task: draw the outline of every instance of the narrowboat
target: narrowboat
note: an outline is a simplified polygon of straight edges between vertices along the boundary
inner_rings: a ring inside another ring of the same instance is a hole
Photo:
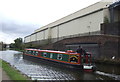
[[[67,52],[59,51],[47,50],[33,49],[25,49],[24,55],[33,57],[37,58],[51,61],[59,63],[63,63],[63,64],[72,66],[76,67],[80,69],[82,69],[86,71],[90,71],[88,72],[92,71],[95,71],[95,67],[96,66],[92,65],[91,54],[89,53],[84,54],[86,55],[82,55],[71,50],[65,51]]]

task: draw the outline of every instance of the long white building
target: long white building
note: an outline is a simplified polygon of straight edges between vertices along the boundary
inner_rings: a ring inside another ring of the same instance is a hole
[[[112,5],[112,2],[105,2],[99,1],[101,2],[98,2],[85,8],[78,11],[69,15],[58,20],[49,24],[39,28],[40,29],[36,29],[34,33],[29,35],[25,37],[25,43],[27,43],[31,42],[44,40],[48,39],[52,39],[56,40],[61,38],[63,37],[79,35],[94,34],[100,34],[100,26],[102,22],[103,24],[106,20],[109,21],[110,21],[110,13],[109,8],[108,8],[111,3]],[[115,19],[116,22],[119,19]],[[118,12],[120,11],[115,11]]]

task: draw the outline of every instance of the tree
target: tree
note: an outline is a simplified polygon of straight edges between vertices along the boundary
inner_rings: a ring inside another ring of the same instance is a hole
[[[14,43],[11,43],[10,46],[10,48],[15,48],[15,47]]]
[[[15,44],[14,42],[14,47],[20,49],[22,49],[23,41],[22,43],[22,38],[18,38],[14,40]]]

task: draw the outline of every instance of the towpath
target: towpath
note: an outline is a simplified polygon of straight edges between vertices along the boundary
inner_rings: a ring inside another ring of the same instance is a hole
[[[10,80],[9,76],[8,76],[4,70],[0,67],[0,82],[3,80]]]

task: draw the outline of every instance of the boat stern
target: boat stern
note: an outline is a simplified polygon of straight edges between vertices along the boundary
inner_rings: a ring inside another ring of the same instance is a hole
[[[94,65],[83,65],[83,67],[84,71],[89,72],[94,72],[96,70],[96,66]]]

